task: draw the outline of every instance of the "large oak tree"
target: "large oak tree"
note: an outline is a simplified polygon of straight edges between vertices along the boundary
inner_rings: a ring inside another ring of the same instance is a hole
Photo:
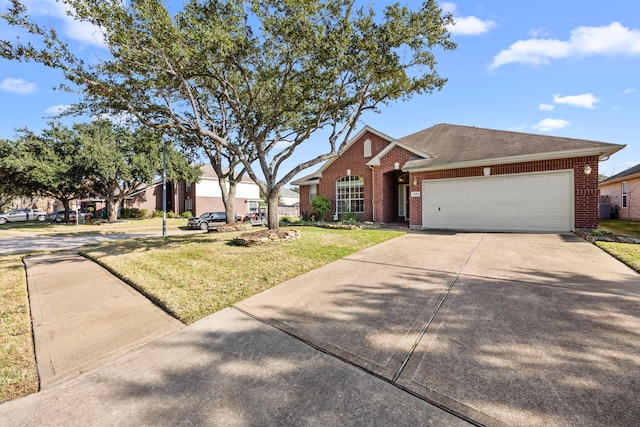
[[[63,70],[67,79],[82,91],[85,100],[77,108],[97,113],[127,111],[145,125],[186,135],[183,140],[210,149],[214,160],[218,152],[237,160],[260,188],[269,205],[269,227],[277,229],[277,206],[280,189],[302,170],[340,155],[363,113],[394,101],[441,89],[446,81],[436,71],[435,49],[453,49],[446,26],[452,23],[452,16],[442,13],[435,0],[428,0],[414,10],[399,4],[389,5],[377,16],[372,8],[359,7],[354,0],[196,0],[188,1],[177,15],[171,16],[163,2],[158,0],[66,0],[72,15],[99,28],[110,51],[110,57],[99,63],[85,63],[59,38],[55,30],[39,27],[29,18],[27,9],[17,0],[13,0],[13,8],[3,17],[9,24],[25,27],[45,44],[32,44],[18,40],[3,40],[0,51],[3,57],[15,60],[34,61]],[[319,154],[289,167],[287,161],[297,150],[315,141],[312,137],[319,129],[328,136]]]

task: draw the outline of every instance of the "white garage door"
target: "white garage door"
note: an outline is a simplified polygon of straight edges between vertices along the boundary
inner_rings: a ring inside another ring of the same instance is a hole
[[[427,228],[445,229],[493,231],[535,231],[558,232],[571,231],[573,227],[573,171],[534,173],[525,174],[476,177],[472,178],[423,181],[423,226]]]

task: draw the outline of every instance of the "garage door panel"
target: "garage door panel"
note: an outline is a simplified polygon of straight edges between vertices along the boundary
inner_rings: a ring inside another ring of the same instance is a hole
[[[573,179],[571,170],[555,172],[469,178],[431,181],[423,181],[423,225],[428,228],[446,228],[468,230],[507,231],[568,231],[572,230],[573,200]]]

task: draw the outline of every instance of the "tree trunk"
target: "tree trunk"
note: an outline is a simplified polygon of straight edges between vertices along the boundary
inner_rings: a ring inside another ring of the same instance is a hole
[[[227,224],[232,224],[236,222],[234,209],[236,193],[236,183],[229,183],[228,187],[220,182],[220,187],[222,192],[223,203],[225,207],[225,211],[227,220]],[[219,181],[225,181],[223,180],[219,180]]]
[[[278,205],[280,192],[280,188],[273,190],[267,195],[267,203],[268,211],[267,209],[268,227],[270,229],[279,229],[278,209]]]
[[[118,213],[120,205],[120,202],[117,201],[107,200],[108,218],[108,222],[116,222],[118,219]]]
[[[69,220],[70,200],[66,199],[61,199],[62,204],[65,212],[64,213],[64,221],[65,223],[69,221]]]

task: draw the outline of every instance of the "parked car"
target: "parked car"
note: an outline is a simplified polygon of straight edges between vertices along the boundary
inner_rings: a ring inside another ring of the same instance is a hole
[[[220,225],[226,223],[227,221],[225,212],[208,212],[203,214],[198,217],[193,217],[188,220],[188,228],[195,229],[208,230],[210,225]]]
[[[260,225],[268,223],[267,212],[267,207],[260,207],[258,208],[254,208],[250,209],[243,219],[244,222],[250,222],[254,225]]]
[[[0,215],[0,225],[8,222],[35,221],[44,221],[46,218],[46,212],[41,210],[33,209],[13,209],[6,213]]]
[[[65,209],[62,210],[58,210],[47,216],[47,220],[54,221],[57,223],[63,223],[65,215]],[[76,222],[76,210],[69,210],[69,222]],[[80,212],[80,222],[84,222],[86,218],[86,213]]]

